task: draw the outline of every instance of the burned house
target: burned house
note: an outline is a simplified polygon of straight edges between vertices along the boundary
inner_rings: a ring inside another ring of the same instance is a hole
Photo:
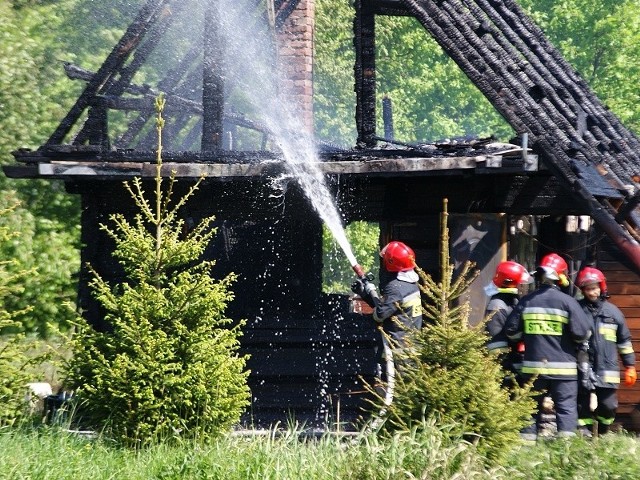
[[[406,241],[416,250],[418,264],[430,273],[438,273],[439,216],[444,198],[448,198],[452,235],[451,253],[456,264],[472,259],[483,272],[468,295],[477,308],[473,320],[477,322],[485,301],[483,289],[498,262],[508,257],[530,266],[551,249],[565,256],[575,274],[581,265],[595,265],[606,273],[612,299],[626,315],[638,348],[640,337],[639,159],[640,141],[607,109],[513,0],[356,0],[354,26],[357,145],[347,150],[320,143],[316,164],[325,177],[346,221],[363,220],[379,224],[381,245],[391,239]],[[348,295],[322,293],[322,221],[294,178],[288,178],[280,150],[269,147],[272,128],[231,106],[234,86],[229,81],[230,59],[241,57],[244,46],[224,44],[222,1],[148,0],[96,73],[67,64],[68,76],[86,83],[84,91],[47,141],[36,150],[22,149],[14,153],[16,164],[3,167],[8,177],[63,180],[69,193],[82,197],[82,262],[89,263],[106,278],[117,282],[121,273],[110,253],[114,247],[99,228],[113,211],[130,212],[134,210],[121,182],[135,176],[152,182],[155,175],[154,99],[162,92],[167,99],[163,176],[173,171],[185,188],[205,173],[205,182],[183,213],[190,222],[215,214],[219,233],[207,254],[217,260],[217,274],[237,273],[239,278],[229,316],[248,319],[242,349],[250,355],[252,405],[246,420],[263,425],[293,417],[316,424],[355,420],[363,407],[362,380],[373,376],[374,331],[370,319],[352,311]],[[480,140],[458,143],[399,145],[377,136],[378,109],[376,92],[375,17],[381,15],[413,15],[518,133],[519,143],[501,146]],[[299,125],[312,133],[312,96],[313,0],[278,0],[254,5],[255,31],[264,23],[274,57],[282,66],[278,86],[296,107]],[[629,429],[639,429],[633,421],[640,390],[622,387],[620,421]],[[78,299],[95,328],[105,328],[87,290],[87,275],[82,272]],[[197,39],[174,46],[162,43],[187,23]],[[139,75],[170,48],[174,62],[161,63],[155,74]]]

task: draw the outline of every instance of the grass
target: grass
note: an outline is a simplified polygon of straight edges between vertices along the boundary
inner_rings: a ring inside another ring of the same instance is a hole
[[[498,478],[485,468],[471,446],[464,444],[446,445],[444,437],[437,429],[430,429],[426,435],[406,434],[384,442],[371,435],[366,435],[359,439],[329,437],[303,440],[297,432],[289,431],[280,436],[270,435],[249,437],[229,435],[212,444],[202,445],[191,442],[175,445],[161,444],[139,451],[116,448],[103,439],[89,440],[55,429],[26,430],[8,429],[0,433],[0,478],[12,479],[92,479],[219,479],[223,480],[246,479],[359,479],[453,478],[457,471],[464,478]]]
[[[330,435],[320,439],[304,439],[296,429],[255,437],[228,435],[210,444],[178,441],[158,444],[139,451],[118,448],[106,438],[89,439],[53,426],[0,428],[0,479],[87,480],[117,479],[138,480],[156,479],[285,480],[301,479],[310,480],[340,479],[351,480],[403,479],[509,480],[524,479],[529,480],[640,479],[640,440],[634,436],[622,433],[610,434],[592,440],[578,439],[542,442],[532,447],[515,445],[505,464],[488,467],[472,446],[460,440],[450,440],[446,429],[425,421],[423,433],[410,432],[385,440],[369,434],[354,438],[338,438]],[[56,383],[56,373],[54,365],[37,378]],[[53,348],[59,351],[61,342],[51,342]]]
[[[580,438],[541,443],[533,447],[515,447],[508,465],[486,467],[470,445],[461,441],[450,443],[441,429],[432,424],[425,424],[425,433],[406,433],[387,440],[364,434],[358,438],[338,438],[330,435],[319,439],[302,439],[298,431],[288,430],[277,436],[273,434],[253,437],[228,435],[211,444],[203,445],[191,442],[169,444],[163,443],[139,451],[116,448],[103,438],[88,439],[55,428],[23,429],[17,428],[0,430],[0,479],[100,480],[105,479],[145,480],[150,479],[258,479],[262,480],[301,479],[309,480],[322,479],[498,479],[640,479],[639,440],[629,435],[613,434],[589,441]]]
[[[622,433],[608,434],[592,440],[577,438],[566,441],[545,442],[534,447],[521,447],[518,454],[514,457],[511,466],[523,474],[527,473],[528,480],[570,480],[622,479],[627,480],[640,479],[640,463],[638,459],[640,452],[640,440],[634,435]]]

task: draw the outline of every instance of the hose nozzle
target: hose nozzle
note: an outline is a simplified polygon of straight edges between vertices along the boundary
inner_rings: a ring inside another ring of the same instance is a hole
[[[372,272],[366,273],[364,269],[358,264],[354,264],[356,265],[352,265],[352,268],[356,274],[359,279],[365,282],[372,282],[375,278],[374,274]]]
[[[366,278],[366,274],[364,270],[359,264],[356,264],[351,266],[357,276],[362,279]]]

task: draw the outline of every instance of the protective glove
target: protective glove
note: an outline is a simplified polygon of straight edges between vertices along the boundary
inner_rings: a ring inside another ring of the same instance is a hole
[[[374,309],[380,302],[379,296],[374,284],[366,279],[357,278],[351,285],[351,290],[358,295],[370,306]]]
[[[364,282],[364,285],[365,295],[372,298],[377,298],[378,294],[375,285],[371,282]]]
[[[625,374],[624,383],[627,386],[633,386],[636,382],[637,378],[637,374],[636,370],[634,366],[629,366],[625,368],[624,376]]]
[[[588,391],[594,391],[596,386],[595,384],[597,380],[593,371],[591,367],[588,362],[579,362],[578,364],[580,383],[581,387]]]
[[[351,288],[352,292],[362,297],[364,297],[365,289],[365,283],[362,279],[358,278],[357,277],[351,285]]]

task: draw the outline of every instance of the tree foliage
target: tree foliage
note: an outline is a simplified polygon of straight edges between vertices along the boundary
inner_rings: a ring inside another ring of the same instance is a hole
[[[350,293],[350,285],[353,280],[353,272],[348,260],[336,241],[329,229],[325,228],[323,232],[323,291],[327,293]],[[379,232],[379,227],[377,223],[373,223],[361,221],[356,221],[346,226],[345,231],[348,240],[353,249],[353,253],[361,267],[367,272],[372,272],[376,278],[378,270]]]
[[[410,142],[431,141],[463,136],[486,137],[493,135],[507,140],[514,132],[487,100],[448,56],[441,49],[428,33],[415,19],[406,17],[381,17],[376,24],[378,48],[377,55],[377,88],[381,106],[381,97],[387,95],[393,102],[394,127],[397,139]],[[383,125],[379,120],[377,129],[383,132]]]
[[[447,212],[445,207],[441,240],[441,279],[439,283],[419,268],[425,323],[422,329],[409,332],[409,347],[395,353],[397,371],[393,400],[389,406],[370,386],[376,408],[384,414],[383,431],[411,430],[420,427],[426,418],[434,418],[442,425],[456,425],[449,433],[454,436],[462,435],[477,445],[478,450],[491,461],[502,460],[519,441],[519,431],[528,424],[535,406],[527,387],[509,390],[501,385],[505,374],[495,357],[486,348],[487,339],[483,326],[469,327],[470,304],[460,299],[477,274],[467,262],[458,276],[454,279],[454,266],[450,264],[448,229],[446,225]]]
[[[12,309],[21,310],[30,305],[31,311],[12,327],[27,332],[37,331],[45,336],[48,332],[47,323],[63,324],[67,318],[61,304],[75,300],[76,291],[74,275],[79,267],[79,207],[77,199],[66,193],[63,184],[30,180],[10,180],[0,175],[0,191],[16,190],[14,196],[19,202],[12,215],[1,218],[3,225],[17,234],[13,241],[2,244],[0,254],[5,258],[15,258],[28,268],[36,268],[35,273],[23,278],[23,289],[8,300]],[[55,121],[63,116],[64,106],[76,92],[64,85],[62,69],[56,68],[61,64],[53,59],[55,46],[50,35],[55,29],[65,8],[54,8],[50,2],[23,2],[17,3],[1,2],[0,10],[0,77],[0,164],[12,163],[11,152],[21,147],[28,147],[41,144],[54,127]],[[7,207],[7,196],[0,203]]]
[[[11,424],[28,413],[25,404],[25,395],[27,391],[27,383],[32,380],[28,366],[44,361],[46,355],[40,354],[33,355],[29,351],[37,349],[37,344],[24,342],[25,337],[23,333],[10,333],[0,337],[0,405],[0,426]],[[5,331],[15,330],[19,325],[19,319],[29,311],[28,307],[18,310],[11,308],[8,301],[15,295],[19,295],[24,289],[24,280],[34,272],[21,265],[18,259],[13,258],[2,255],[0,259],[0,331]],[[0,247],[13,242],[17,234],[4,224],[0,224]],[[4,219],[13,214],[18,204],[11,192],[5,192],[6,196],[12,198],[14,202],[0,208],[0,219]]]
[[[185,225],[178,212],[198,187],[202,178],[177,203],[171,198],[175,179],[173,175],[164,191],[161,174],[161,144],[159,140],[155,200],[148,200],[139,177],[124,184],[139,210],[132,222],[120,213],[110,216],[112,226],[101,226],[116,243],[114,254],[126,273],[127,281],[111,286],[95,272],[90,284],[96,297],[107,313],[105,319],[113,328],[112,332],[100,333],[85,325],[81,327],[73,342],[73,356],[66,369],[66,387],[76,389],[80,413],[93,427],[104,429],[117,440],[127,445],[145,445],[155,440],[185,437],[207,440],[216,436],[237,422],[248,402],[246,357],[238,354],[242,322],[232,325],[232,321],[224,316],[226,306],[233,296],[229,289],[235,277],[231,274],[219,281],[209,276],[214,261],[202,261],[201,256],[216,231],[211,226],[214,217],[205,218],[184,237]],[[162,117],[158,115],[158,133],[162,127]],[[163,100],[158,105],[161,113]]]
[[[354,91],[353,69],[355,58],[353,46],[352,21],[355,12],[350,2],[331,0],[316,1],[316,12],[314,53],[314,117],[316,133],[321,139],[346,146],[354,146],[356,135],[354,106],[356,99]]]
[[[464,135],[488,136],[493,135],[502,140],[508,140],[513,131],[480,92],[447,56],[419,23],[412,18],[402,17],[378,16],[376,20],[376,57],[377,107],[380,113],[382,97],[386,95],[392,100],[395,135],[396,139],[410,142],[431,141]],[[640,25],[637,14],[638,0],[565,0],[521,0],[522,4],[565,57],[584,77],[601,99],[631,129],[637,131],[640,112],[637,87]],[[355,137],[355,101],[353,71],[353,7],[339,0],[316,0],[315,104],[316,128],[319,137],[332,142],[353,145]],[[377,113],[377,131],[383,132],[381,114]]]

